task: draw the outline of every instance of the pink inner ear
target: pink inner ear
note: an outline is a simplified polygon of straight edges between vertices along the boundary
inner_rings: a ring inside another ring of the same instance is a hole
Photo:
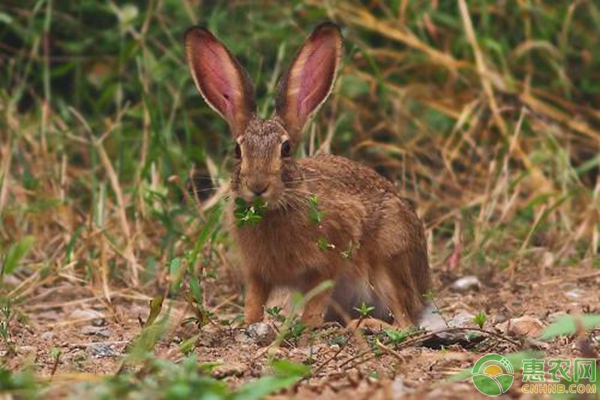
[[[238,77],[230,76],[236,72],[232,70],[230,57],[220,44],[211,40],[207,40],[201,50],[193,53],[194,63],[197,67],[199,84],[204,95],[207,101],[213,105],[225,118],[229,119],[235,117],[236,107],[234,99],[232,82],[237,81]]]
[[[324,101],[330,91],[335,72],[336,62],[335,51],[331,49],[335,47],[335,43],[313,43],[314,49],[311,49],[301,70],[299,81],[298,106],[298,117],[305,118]]]

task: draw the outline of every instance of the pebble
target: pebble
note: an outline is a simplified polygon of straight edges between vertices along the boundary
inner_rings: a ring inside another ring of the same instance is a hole
[[[54,332],[50,331],[45,331],[47,332],[42,333],[41,338],[42,340],[49,341],[53,339],[54,337]]]
[[[268,324],[262,322],[258,322],[250,325],[248,327],[241,329],[235,337],[235,340],[240,343],[251,344],[255,344],[261,346],[265,346],[271,343],[275,338],[275,333],[272,329]]]
[[[37,347],[33,346],[18,346],[16,350],[17,353],[22,355],[35,354],[37,353]]]
[[[448,325],[451,327],[468,327],[474,325],[473,321],[474,315],[468,312],[462,310],[453,316],[448,320]]]
[[[245,364],[237,362],[233,362],[217,366],[213,369],[211,374],[214,378],[218,378],[220,379],[233,376],[237,377],[241,377],[247,371],[247,367]]]
[[[69,319],[76,320],[88,320],[103,319],[105,318],[104,314],[98,311],[91,309],[79,309],[74,311],[69,315]]]
[[[91,326],[85,326],[81,329],[81,333],[87,335],[95,335],[107,338],[110,337],[110,331],[107,329],[99,327]]]
[[[482,285],[479,279],[475,276],[466,276],[457,280],[452,284],[451,288],[453,291],[463,293],[471,291],[479,291]]]
[[[96,358],[115,357],[119,354],[109,345],[102,343],[97,343],[91,345],[87,347],[86,351],[91,355]]]
[[[510,319],[510,320],[502,324],[499,324],[498,327],[499,328],[506,333],[510,333],[522,336],[533,337],[538,337],[544,329],[544,325],[538,318],[530,316],[522,316],[522,317]]]
[[[424,310],[423,310],[421,318],[418,325],[422,328],[432,332],[436,332],[447,328],[446,324],[444,320],[440,315],[436,308],[432,304],[428,304]]]

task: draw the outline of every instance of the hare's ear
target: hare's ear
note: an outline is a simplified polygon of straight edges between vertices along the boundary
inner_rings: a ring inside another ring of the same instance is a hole
[[[343,48],[343,40],[339,27],[332,22],[326,22],[319,25],[305,41],[287,71],[282,77],[278,86],[278,96],[276,100],[276,113],[283,121],[288,131],[297,142],[300,138],[300,132],[309,118],[325,101],[332,90],[334,82],[341,59]]]
[[[187,59],[191,74],[199,91],[208,104],[228,122],[234,136],[237,137],[243,133],[249,121],[254,114],[256,109],[253,85],[245,70],[222,43],[209,31],[203,28],[194,27],[187,30],[185,34],[185,43]]]

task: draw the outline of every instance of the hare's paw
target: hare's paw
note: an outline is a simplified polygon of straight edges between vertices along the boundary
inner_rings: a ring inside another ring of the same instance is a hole
[[[258,307],[251,305],[247,304],[245,310],[245,323],[246,325],[250,325],[262,321],[264,315],[262,307]]]

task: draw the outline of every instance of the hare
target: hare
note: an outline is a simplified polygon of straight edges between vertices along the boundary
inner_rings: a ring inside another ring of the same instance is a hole
[[[254,226],[231,223],[231,234],[242,255],[247,286],[245,305],[245,321],[249,324],[261,321],[270,294],[275,288],[286,287],[306,293],[329,279],[334,284],[307,300],[302,316],[304,324],[315,326],[331,320],[345,322],[357,317],[356,308],[364,302],[374,307],[371,316],[398,326],[411,326],[416,322],[424,305],[423,296],[429,285],[429,269],[425,236],[422,224],[411,204],[398,193],[394,185],[373,170],[343,157],[325,154],[298,159],[294,156],[300,144],[303,127],[331,93],[343,52],[343,39],[337,24],[326,22],[317,26],[298,51],[289,68],[279,81],[274,114],[269,120],[257,117],[253,86],[247,73],[219,39],[206,29],[194,26],[184,34],[187,59],[194,82],[206,102],[227,121],[235,142],[235,164],[231,181],[232,201],[226,215],[233,222],[234,199],[240,198],[249,204],[259,199],[266,204],[262,219]]]

